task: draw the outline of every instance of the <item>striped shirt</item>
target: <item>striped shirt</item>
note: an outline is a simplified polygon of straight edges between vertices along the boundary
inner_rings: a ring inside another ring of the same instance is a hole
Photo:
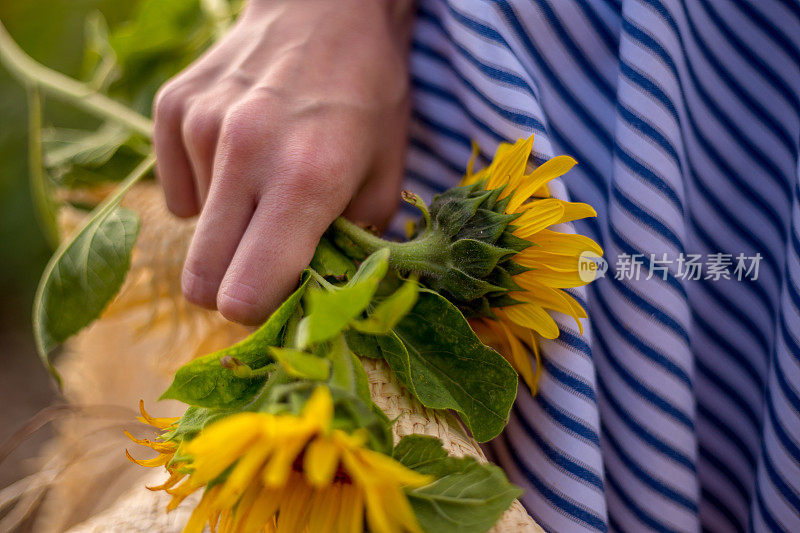
[[[583,335],[564,317],[557,318],[563,334],[556,340],[543,342],[544,366],[539,394],[532,398],[522,386],[506,432],[486,446],[487,451],[525,491],[522,502],[547,531],[800,531],[800,220],[798,146],[800,139],[800,3],[784,0],[421,0],[412,51],[413,110],[406,186],[428,198],[455,184],[463,172],[473,138],[480,144],[484,163],[499,143],[535,134],[534,155],[540,159],[568,153],[580,162],[553,190],[564,197],[594,205],[599,218],[576,223],[576,229],[602,243],[610,267],[604,278],[574,293],[589,311]],[[757,275],[737,276],[737,258],[760,258]],[[691,258],[700,259],[700,275],[687,275]]]

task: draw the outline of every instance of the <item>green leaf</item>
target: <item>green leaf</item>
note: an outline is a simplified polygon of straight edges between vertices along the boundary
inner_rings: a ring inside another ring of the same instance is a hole
[[[419,287],[416,279],[408,279],[399,289],[379,303],[366,319],[352,321],[351,326],[362,333],[385,334],[393,328],[414,306],[417,300]]]
[[[430,408],[456,410],[476,439],[481,442],[492,439],[500,433],[506,424],[511,407],[516,397],[517,375],[511,366],[501,355],[481,343],[461,313],[447,300],[435,292],[422,289],[414,309],[395,327],[396,340],[392,334],[378,338],[386,360],[399,379],[422,404]]]
[[[297,339],[297,347],[302,348],[329,339],[337,335],[355,318],[361,314],[371,301],[381,280],[385,276],[388,269],[389,249],[383,249],[374,253],[363,262],[354,276],[345,286],[339,287],[330,286],[330,289],[315,288],[309,291],[307,296],[308,314],[299,324]]]
[[[140,112],[149,112],[155,92],[164,82],[182,70],[200,55],[203,51],[219,34],[220,23],[225,23],[204,6],[210,3],[205,0],[140,0],[134,3],[134,14],[126,22],[115,26],[109,37],[109,41],[117,60],[120,74],[109,87],[109,94],[116,98],[135,105]]]
[[[361,357],[377,359],[383,359],[383,354],[378,342],[377,336],[373,335],[363,334],[353,329],[349,329],[345,331],[346,341],[351,351]]]
[[[351,278],[356,271],[355,263],[335,246],[325,237],[322,237],[318,244],[310,265],[317,272],[324,277]]]
[[[308,282],[307,277],[295,292],[279,307],[261,327],[248,337],[230,347],[196,359],[178,369],[171,385],[162,395],[160,399],[175,399],[191,405],[203,407],[223,407],[228,408],[247,404],[260,389],[266,377],[260,374],[250,378],[239,378],[231,371],[223,367],[219,361],[225,356],[233,357],[254,369],[266,366],[272,359],[270,352],[271,348],[279,344],[284,326],[300,303]]]
[[[359,359],[350,349],[344,338],[340,338],[334,342],[328,355],[332,368],[329,384],[334,387],[347,391],[357,396],[370,405],[371,400],[368,377]]]
[[[422,435],[412,434],[404,437],[397,444],[392,453],[392,457],[400,462],[407,467],[421,473],[428,475],[435,475],[442,474],[435,469],[448,457],[448,453],[443,447],[440,440],[438,438]]]
[[[120,74],[116,59],[116,55],[109,41],[108,26],[106,20],[100,11],[94,11],[87,16],[85,26],[85,47],[83,71],[89,75],[88,84],[97,90],[103,91],[107,89],[109,84],[113,82]]]
[[[116,123],[106,122],[95,131],[90,131],[59,129],[50,129],[44,139],[45,153],[45,165],[49,168],[61,167],[65,165],[80,165],[90,167],[98,167],[108,162],[116,152],[132,135],[130,130]]]
[[[388,263],[390,252],[388,248],[383,248],[373,253],[362,262],[357,271],[347,285],[352,287],[364,283],[377,283],[386,276],[388,269]]]
[[[70,239],[63,241],[46,266],[35,295],[33,309],[33,328],[34,338],[39,356],[56,379],[61,380],[49,360],[49,354],[55,347],[90,323],[99,316],[120,288],[130,267],[131,254],[139,229],[139,219],[135,212],[119,207],[119,203],[126,192],[151,170],[155,162],[155,156],[149,155],[121,182],[113,193],[91,212],[88,221]]]
[[[43,275],[34,304],[34,332],[40,354],[45,364],[55,373],[47,355],[58,345],[96,319],[118,292],[130,267],[131,253],[139,231],[139,218],[135,212],[121,207],[114,207],[100,212],[52,257]]]
[[[437,480],[430,484],[407,492],[409,501],[422,528],[427,532],[456,531],[460,533],[482,533],[490,529],[522,491],[510,483],[501,469],[495,465],[479,463],[472,457],[457,458],[449,457],[436,438],[416,435],[403,437],[394,450],[393,457],[408,467],[421,473],[435,476]]]
[[[331,371],[331,365],[326,359],[298,350],[290,348],[273,347],[269,350],[273,357],[277,360],[290,376],[298,378],[316,381],[327,380]]]

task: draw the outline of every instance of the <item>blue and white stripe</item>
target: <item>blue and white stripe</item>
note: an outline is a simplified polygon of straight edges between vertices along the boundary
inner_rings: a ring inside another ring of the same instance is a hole
[[[664,255],[724,253],[762,256],[758,280],[681,280],[673,262],[665,279],[616,280],[611,275],[576,293],[591,315],[582,336],[568,320],[559,320],[563,332],[557,340],[543,343],[545,362],[539,395],[532,398],[522,391],[505,434],[488,445],[487,450],[526,491],[523,501],[536,520],[549,531],[800,531],[800,161],[800,4],[786,0],[421,0],[412,52],[414,111],[407,168],[408,187],[428,197],[454,184],[463,172],[473,138],[482,146],[484,163],[498,144],[535,133],[534,154],[542,160],[564,152],[581,163],[564,179],[562,194],[597,207],[598,219],[577,223],[577,229],[601,243],[612,267],[622,254]]]

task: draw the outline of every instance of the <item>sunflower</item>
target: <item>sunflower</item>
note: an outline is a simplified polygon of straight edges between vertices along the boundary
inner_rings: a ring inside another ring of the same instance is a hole
[[[534,373],[529,354],[534,353],[538,368],[541,364],[535,334],[550,339],[559,337],[559,327],[547,310],[561,312],[574,318],[582,332],[581,319],[587,316],[580,304],[563,289],[584,285],[593,279],[578,270],[582,255],[587,252],[601,256],[603,251],[594,241],[584,236],[553,231],[548,226],[598,215],[589,204],[566,201],[550,197],[547,183],[568,172],[577,162],[569,156],[556,156],[526,174],[533,141],[532,136],[512,144],[501,142],[490,165],[477,172],[473,172],[477,149],[476,145],[461,185],[475,187],[487,191],[499,191],[497,206],[503,214],[513,216],[510,227],[512,235],[531,244],[509,258],[522,269],[511,277],[516,287],[507,294],[511,299],[497,299],[490,303],[491,316],[472,317],[471,324],[484,342],[498,349],[517,370],[535,394],[539,369]]]
[[[180,445],[180,458],[165,464],[161,443],[138,441],[162,454],[146,466],[168,465],[171,470],[170,480],[162,488],[173,496],[167,510],[175,509],[187,496],[204,487],[204,494],[184,529],[184,533],[200,533],[207,523],[213,531],[228,532],[362,532],[365,514],[370,531],[379,532],[422,531],[403,489],[428,485],[433,478],[412,471],[390,457],[366,448],[367,433],[362,429],[350,434],[331,427],[334,409],[330,391],[325,387],[319,387],[313,392],[299,416],[244,412],[231,415],[206,427],[194,438]]]

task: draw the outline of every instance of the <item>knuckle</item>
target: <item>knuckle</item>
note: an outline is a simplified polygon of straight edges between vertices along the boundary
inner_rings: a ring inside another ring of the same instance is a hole
[[[220,119],[217,111],[214,107],[203,102],[198,102],[190,107],[182,123],[182,134],[186,143],[194,146],[203,147],[209,147],[215,144],[219,128]]]
[[[184,101],[184,97],[183,92],[178,84],[174,82],[169,82],[160,88],[155,97],[153,105],[153,116],[156,121],[163,121],[177,119],[182,112]]]
[[[252,156],[258,148],[262,141],[262,125],[247,109],[241,106],[235,106],[224,117],[220,131],[220,140],[226,153],[233,158]]]
[[[285,174],[285,188],[286,194],[289,198],[299,200],[315,199],[327,201],[335,201],[340,195],[340,189],[336,179],[329,175],[316,172],[300,172],[295,167],[295,171]]]

